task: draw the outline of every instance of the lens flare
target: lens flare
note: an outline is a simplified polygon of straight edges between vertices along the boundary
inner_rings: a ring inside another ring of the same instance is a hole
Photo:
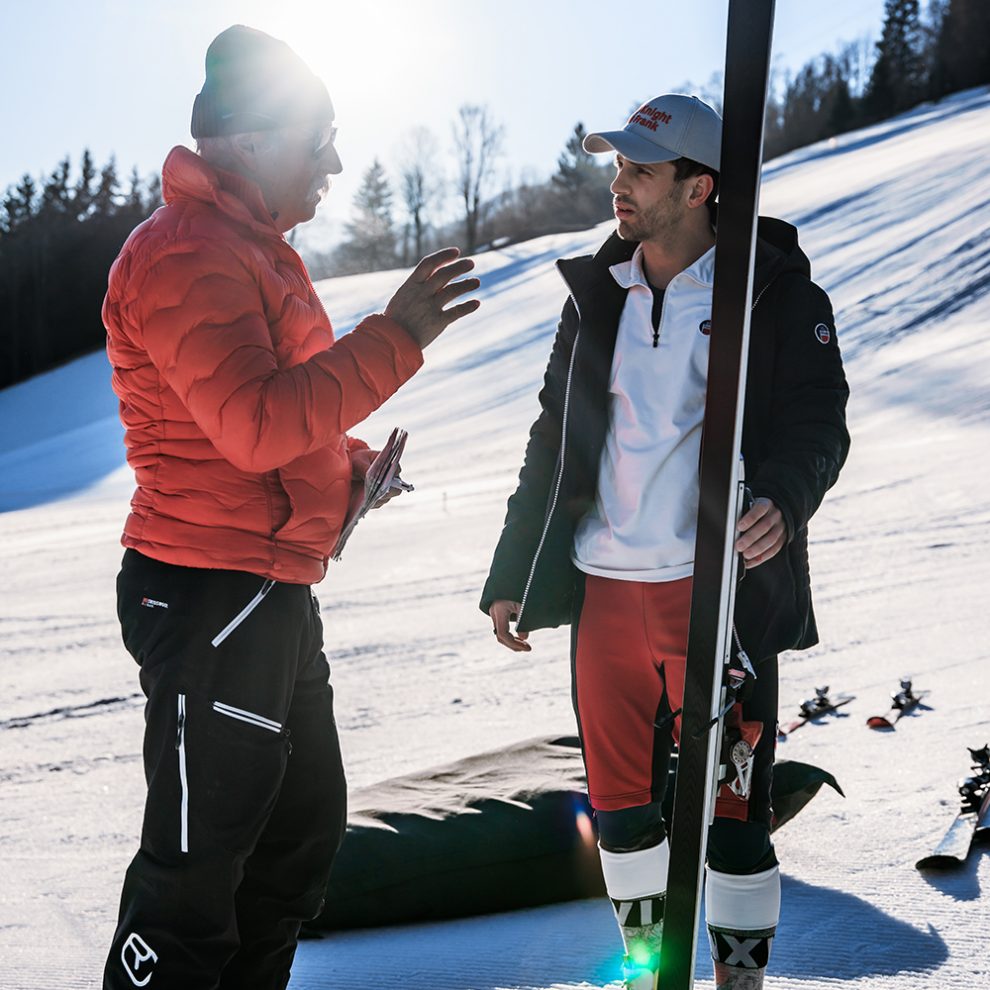
[[[577,831],[583,843],[587,846],[593,846],[596,842],[595,832],[590,818],[584,809],[580,808],[576,812],[575,818]]]

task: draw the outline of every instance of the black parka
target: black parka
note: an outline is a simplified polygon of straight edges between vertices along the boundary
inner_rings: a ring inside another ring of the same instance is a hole
[[[759,218],[742,445],[746,479],[754,497],[767,497],[781,510],[787,526],[788,544],[777,556],[746,573],[736,595],[736,624],[740,639],[754,660],[788,649],[806,649],[819,641],[811,600],[807,545],[807,523],[838,476],[849,446],[844,414],[848,394],[828,296],[810,278],[810,264],[798,245],[796,228],[777,219]],[[570,561],[576,524],[594,505],[601,456],[609,424],[609,381],[619,321],[627,292],[618,285],[608,268],[631,258],[637,245],[612,235],[596,254],[557,262],[571,293],[564,306],[539,399],[542,411],[532,427],[517,490],[509,499],[506,518],[479,607],[486,612],[498,598],[523,603],[518,629],[531,630],[570,623],[578,572]]]

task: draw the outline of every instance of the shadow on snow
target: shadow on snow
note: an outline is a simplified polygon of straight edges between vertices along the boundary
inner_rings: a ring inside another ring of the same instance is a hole
[[[611,910],[605,899],[572,902],[538,909],[438,923],[344,933],[301,944],[289,990],[322,990],[345,985],[352,990],[366,990],[399,983],[407,990],[489,990],[589,983],[601,985],[619,978],[621,952]],[[932,971],[948,959],[948,947],[934,929],[923,930],[890,915],[860,897],[783,876],[783,918],[774,947],[770,971],[777,976],[838,979]],[[707,940],[702,929],[695,961],[699,979],[710,975]]]

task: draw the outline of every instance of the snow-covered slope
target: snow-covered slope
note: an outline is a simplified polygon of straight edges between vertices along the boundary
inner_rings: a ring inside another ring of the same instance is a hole
[[[820,764],[836,774],[848,797],[823,792],[777,839],[784,875],[784,916],[772,959],[772,987],[990,988],[986,917],[990,856],[980,852],[958,876],[926,880],[912,868],[955,813],[954,780],[966,770],[965,747],[990,740],[985,595],[990,583],[990,333],[990,175],[986,163],[990,92],[980,89],[774,161],[767,167],[762,210],[798,223],[817,278],[832,294],[853,393],[849,416],[854,445],[849,465],[812,525],[812,565],[822,645],[782,663],[781,706],[786,714],[818,684],[857,694],[843,716],[803,729],[781,745],[781,755]],[[572,730],[564,632],[534,635],[534,652],[522,659],[497,649],[476,602],[518,466],[564,292],[552,260],[594,249],[609,229],[546,238],[480,257],[483,308],[430,348],[424,371],[356,432],[375,444],[396,424],[411,432],[403,472],[418,488],[365,521],[321,588],[345,760],[355,786],[541,733]],[[29,988],[94,986],[114,921],[119,882],[138,833],[143,787],[139,756],[142,719],[135,669],[118,642],[112,587],[130,489],[105,359],[96,355],[0,394],[0,660],[0,855],[0,987]],[[407,990],[601,985],[616,974],[616,944],[608,905],[590,902],[458,923],[335,937],[301,946],[292,988],[404,986]],[[341,329],[381,306],[402,274],[379,273],[320,283],[319,290]],[[929,707],[885,735],[864,727],[905,673],[930,690]]]

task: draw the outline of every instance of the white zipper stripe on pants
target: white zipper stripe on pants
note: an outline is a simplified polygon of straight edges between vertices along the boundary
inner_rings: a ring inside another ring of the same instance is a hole
[[[282,724],[275,721],[253,713],[214,700],[212,709],[220,714],[247,722],[276,733],[282,731]]]
[[[580,334],[580,328],[576,333],[568,370],[562,415],[562,424],[559,466],[551,502],[547,511],[543,530],[533,558],[529,573],[520,602],[520,607],[516,619],[517,629],[522,617],[540,554],[546,538],[553,513],[556,507],[563,476],[567,429],[567,419],[574,363]]]
[[[185,694],[178,694],[178,761],[181,790],[180,805],[180,851],[186,854],[189,850],[188,829],[188,788],[185,747],[185,721],[186,717]]]
[[[211,643],[214,647],[218,647],[251,613],[260,603],[275,584],[274,580],[266,579],[258,593],[254,597],[230,623],[214,637]]]

